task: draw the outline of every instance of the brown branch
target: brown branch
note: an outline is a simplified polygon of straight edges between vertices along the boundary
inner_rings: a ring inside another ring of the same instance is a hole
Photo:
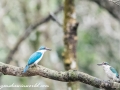
[[[114,0],[113,1],[113,2],[110,0],[91,0],[89,1],[94,1],[95,2],[100,6],[104,8],[114,17],[120,22],[120,6],[115,4],[114,1]]]
[[[78,81],[82,82],[86,84],[88,84],[95,87],[100,88],[104,88],[109,90],[115,88],[119,88],[120,90],[120,83],[107,81],[104,81],[97,78],[89,75],[85,73],[75,70],[71,70],[63,72],[64,71],[57,71],[46,68],[42,66],[39,66],[39,65],[36,67],[31,68],[25,73],[21,73],[23,72],[23,68],[10,65],[2,63],[1,61],[0,64],[0,72],[1,72],[5,75],[9,75],[21,77],[26,77],[38,75],[40,76],[54,80],[65,82],[71,82]]]
[[[11,63],[9,62],[11,61],[13,56],[17,50],[21,43],[23,41],[29,36],[31,32],[35,30],[35,28],[36,28],[40,25],[44,23],[49,21],[51,19],[51,15],[49,15],[47,16],[35,24],[34,25],[30,25],[26,30],[23,31],[25,31],[22,35],[18,40],[13,49],[11,50],[10,51],[7,57],[5,62],[7,63]],[[64,7],[59,7],[54,13],[55,15],[59,13],[63,8]]]

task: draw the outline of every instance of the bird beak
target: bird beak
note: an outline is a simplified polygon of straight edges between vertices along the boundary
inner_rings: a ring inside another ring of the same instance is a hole
[[[102,64],[97,64],[98,66],[102,66],[104,64],[100,63]]]
[[[51,49],[50,48],[46,48],[46,50],[51,51]]]

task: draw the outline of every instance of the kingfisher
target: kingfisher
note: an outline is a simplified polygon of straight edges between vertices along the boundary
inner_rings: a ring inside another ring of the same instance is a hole
[[[38,63],[42,58],[44,54],[47,50],[51,51],[51,49],[44,46],[41,46],[38,50],[31,55],[26,66],[23,71],[24,74],[28,69],[29,69],[30,65],[37,65]]]
[[[104,63],[98,64],[96,65],[102,66],[109,79],[110,79],[116,82],[120,82],[120,80],[118,72],[115,70],[117,69],[115,69],[106,62],[102,62]]]

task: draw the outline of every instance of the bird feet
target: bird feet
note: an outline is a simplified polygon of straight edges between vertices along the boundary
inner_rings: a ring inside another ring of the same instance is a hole
[[[107,82],[116,82],[113,80],[107,80]]]
[[[30,67],[34,68],[32,67],[37,67],[39,65],[36,64],[34,64]]]
[[[107,80],[107,82],[111,82],[111,80]]]

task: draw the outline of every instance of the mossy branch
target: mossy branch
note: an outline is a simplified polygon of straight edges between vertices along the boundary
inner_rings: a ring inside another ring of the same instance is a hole
[[[88,84],[95,87],[100,88],[104,88],[109,90],[115,88],[119,88],[120,90],[120,83],[107,81],[100,80],[100,79],[87,74],[76,70],[71,70],[63,72],[64,71],[57,71],[49,69],[39,65],[36,67],[31,68],[25,73],[23,73],[23,69],[22,67],[18,67],[7,64],[5,64],[1,62],[0,63],[0,72],[4,74],[5,75],[9,75],[21,77],[26,77],[38,75],[40,76],[54,80],[65,82],[71,82],[78,81],[83,83]]]

